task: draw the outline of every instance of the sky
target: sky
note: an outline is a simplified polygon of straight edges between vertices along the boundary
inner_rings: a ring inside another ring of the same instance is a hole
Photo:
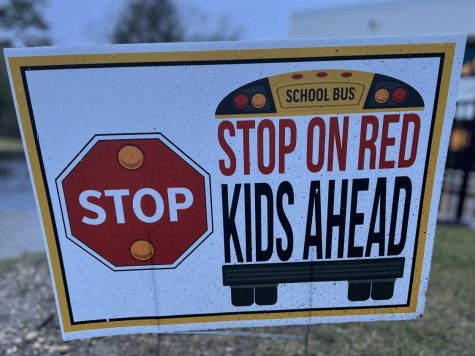
[[[175,0],[174,2],[177,6],[189,32],[206,31],[201,29],[216,30],[224,20],[229,31],[236,32],[241,40],[286,39],[289,35],[290,17],[292,13],[310,10],[325,9],[372,3],[390,2],[395,0],[298,0],[291,1],[275,0],[241,0],[237,1],[213,0]],[[107,43],[120,14],[128,0],[49,0],[45,12],[45,16],[49,23],[54,44],[71,46],[80,45],[93,45]]]

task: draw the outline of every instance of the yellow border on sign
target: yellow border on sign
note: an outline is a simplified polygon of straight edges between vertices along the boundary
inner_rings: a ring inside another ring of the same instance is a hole
[[[429,44],[378,45],[358,46],[266,49],[207,51],[93,54],[12,57],[8,59],[16,97],[22,130],[27,149],[27,156],[30,164],[44,228],[64,333],[116,327],[152,326],[182,324],[271,319],[386,314],[416,313],[426,241],[426,237],[439,147],[445,114],[455,48],[455,43],[436,43]],[[59,248],[56,244],[52,216],[47,199],[46,184],[43,180],[40,163],[21,74],[21,67],[60,65],[109,64],[178,61],[196,61],[292,58],[319,57],[361,56],[409,54],[443,54],[444,57],[438,102],[435,109],[436,113],[425,188],[423,195],[421,221],[418,233],[419,238],[413,277],[412,291],[409,307],[379,307],[355,309],[278,312],[255,312],[255,313],[183,317],[156,319],[137,319],[101,322],[88,322],[74,325],[70,319],[65,288],[59,257]]]

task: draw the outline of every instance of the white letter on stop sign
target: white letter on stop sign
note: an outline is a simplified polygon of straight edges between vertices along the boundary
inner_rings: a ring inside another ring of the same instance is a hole
[[[142,188],[135,193],[132,200],[132,205],[134,213],[139,220],[146,223],[154,223],[158,221],[162,218],[165,209],[163,199],[159,192],[151,188]],[[183,187],[174,187],[167,189],[169,216],[172,223],[178,221],[178,211],[187,209],[192,205],[194,200],[192,192],[188,189]],[[96,214],[97,218],[90,218],[83,215],[82,222],[89,225],[101,225],[106,219],[106,211],[100,206],[89,201],[88,198],[91,197],[99,198],[102,196],[101,192],[93,190],[86,190],[80,194],[79,199],[80,205],[85,209]],[[126,219],[124,215],[123,198],[129,196],[129,189],[113,189],[104,191],[104,196],[113,198],[116,221],[119,224],[124,224]],[[144,213],[142,209],[142,200],[145,196],[149,196],[155,201],[155,212],[149,216]],[[180,200],[177,196],[181,196]]]
[[[135,215],[142,221],[148,223],[153,223],[159,221],[163,214],[164,208],[163,199],[159,193],[153,189],[149,188],[142,188],[133,196],[133,207]],[[178,210],[183,210],[189,208],[193,202],[193,193],[188,189],[183,187],[167,188],[170,221],[174,222],[178,221]],[[154,199],[156,206],[156,212],[151,216],[147,216],[142,212],[141,203],[142,199],[145,195],[149,195]],[[184,197],[184,201],[179,203],[177,201],[177,196],[180,196]]]
[[[156,190],[149,188],[142,188],[134,195],[133,200],[133,208],[134,212],[138,219],[144,222],[149,223],[153,223],[159,221],[163,214],[164,209],[164,205],[163,200],[160,194]],[[149,195],[154,199],[156,207],[155,212],[152,216],[146,216],[143,212],[141,207],[141,203],[142,199],[145,195]]]
[[[116,215],[116,219],[117,223],[122,224],[126,223],[125,222],[124,212],[123,208],[122,199],[123,196],[128,196],[129,194],[129,190],[127,189],[117,189],[115,190],[105,190],[104,193],[105,196],[113,197]]]
[[[193,201],[193,195],[191,191],[183,187],[178,188],[168,188],[168,197],[169,209],[170,221],[178,221],[178,213],[177,215],[178,210],[183,210],[188,208],[192,205]],[[177,203],[177,195],[180,195],[184,197],[184,201],[180,203]]]
[[[90,197],[100,198],[102,194],[100,192],[93,190],[86,190],[81,193],[79,197],[79,201],[82,207],[92,212],[96,213],[97,217],[95,218],[90,218],[83,215],[82,222],[89,225],[99,225],[103,223],[106,219],[106,213],[104,209],[97,205],[90,202],[88,199]]]

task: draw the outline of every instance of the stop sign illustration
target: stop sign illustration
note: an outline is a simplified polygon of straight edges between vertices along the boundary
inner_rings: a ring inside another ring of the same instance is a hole
[[[160,134],[142,134],[138,135],[95,135],[56,179],[67,238],[114,270],[146,269],[153,268],[174,268],[188,256],[212,231],[210,192],[210,178],[208,173],[164,136]]]

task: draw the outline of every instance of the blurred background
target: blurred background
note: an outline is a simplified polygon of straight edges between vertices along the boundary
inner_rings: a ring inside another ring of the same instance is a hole
[[[115,43],[143,43],[158,42],[285,39],[454,33],[468,33],[468,38],[439,211],[439,220],[426,316],[424,321],[258,329],[216,333],[167,336],[129,336],[62,343],[59,330],[36,206],[25,160],[2,51],[0,61],[0,355],[7,354],[145,354],[161,352],[165,354],[270,354],[445,354],[472,355],[475,349],[475,232],[475,156],[475,0],[303,0],[296,2],[242,0],[238,2],[185,0],[89,0],[75,1],[53,0],[0,0],[0,48],[49,45],[72,46],[85,46]]]

